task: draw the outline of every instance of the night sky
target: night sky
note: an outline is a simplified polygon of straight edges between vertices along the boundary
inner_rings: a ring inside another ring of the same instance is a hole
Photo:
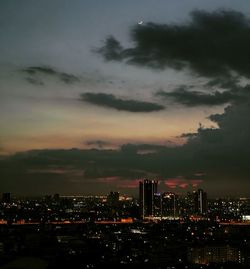
[[[160,190],[183,193],[200,187],[207,191],[208,196],[250,196],[250,3],[246,0],[209,0],[191,0],[187,1],[165,0],[109,0],[105,1],[89,0],[47,0],[39,1],[1,0],[0,5],[0,192],[10,192],[19,195],[60,194],[105,194],[112,190],[138,195],[138,181],[143,178],[160,180]]]

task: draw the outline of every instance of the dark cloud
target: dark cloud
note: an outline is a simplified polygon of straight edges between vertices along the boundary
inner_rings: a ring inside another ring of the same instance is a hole
[[[22,70],[24,71],[31,75],[34,75],[38,73],[42,73],[48,75],[55,75],[57,74],[57,70],[56,72],[53,68],[46,66],[31,66],[33,67],[29,67],[25,69]]]
[[[121,45],[114,37],[110,36],[106,39],[105,44],[106,45],[101,48],[93,51],[102,54],[104,58],[108,61],[110,61],[114,60],[118,61],[122,60],[123,57],[122,56],[123,49]]]
[[[68,192],[77,193],[86,191],[91,193],[91,187],[95,194],[98,187],[97,182],[102,178],[118,177],[122,179],[129,179],[131,180],[147,176],[147,171],[140,169],[141,165],[132,164],[136,161],[137,155],[133,156],[123,153],[119,150],[85,150],[71,149],[69,150],[35,150],[26,152],[18,153],[12,156],[6,157],[0,161],[0,176],[5,179],[0,182],[1,189],[4,190],[18,193],[39,194],[49,192]]]
[[[103,47],[97,51],[107,60],[124,61],[128,63],[162,69],[168,66],[178,69],[189,67],[200,75],[211,77],[215,76],[228,75],[231,69],[242,75],[249,77],[250,71],[250,24],[248,19],[241,13],[233,11],[218,10],[214,12],[198,11],[191,12],[191,20],[185,24],[160,24],[150,23],[139,25],[131,29],[131,37],[134,47],[128,48],[123,48],[121,44],[113,37],[108,37]]]
[[[43,86],[44,84],[44,82],[40,79],[33,77],[27,77],[26,80],[31,84],[38,86]]]
[[[59,73],[59,78],[65,83],[70,84],[80,81],[80,79],[76,76],[71,74],[63,73]]]
[[[225,76],[217,77],[213,79],[212,79],[204,85],[205,87],[210,88],[215,86],[219,87],[223,89],[236,89],[238,88],[238,84],[240,80],[240,78],[239,77],[235,77],[228,75],[230,76]]]
[[[76,82],[80,81],[80,78],[72,74],[70,74],[63,72],[58,71],[48,66],[34,66],[23,69],[22,71],[30,75],[31,76],[27,78],[27,81],[31,83],[31,84],[42,85],[43,83],[40,76],[43,75],[49,76],[53,76],[57,78],[63,82],[67,84],[72,84]]]
[[[211,115],[209,118],[218,125],[218,128],[205,128],[201,126],[198,129],[196,133],[186,135],[188,138],[188,143],[183,147],[192,149],[199,158],[204,161],[204,164],[215,172],[222,174],[228,174],[229,179],[233,175],[235,176],[235,180],[246,177],[247,175],[248,160],[250,156],[250,142],[249,138],[250,134],[250,120],[249,116],[250,110],[250,98],[244,103],[236,103],[227,107],[224,113]]]
[[[172,159],[167,157],[168,163],[165,169],[164,164],[167,151],[171,156],[174,151],[163,146],[147,145],[131,145],[124,145],[121,149],[113,150],[93,150],[95,149],[85,150],[74,149],[66,150],[36,150],[25,152],[15,154],[0,161],[0,177],[6,179],[0,182],[1,189],[19,193],[33,193],[52,192],[81,192],[91,191],[92,187],[94,194],[98,186],[99,179],[106,179],[118,177],[122,180],[135,180],[149,176],[166,175],[175,176],[177,165]],[[141,149],[150,149],[154,148],[159,149],[157,154],[147,154],[143,155],[138,152]],[[72,180],[79,183],[72,183]],[[111,186],[107,186],[109,191]],[[103,186],[102,184],[102,191],[104,191]]]
[[[164,109],[164,106],[154,103],[140,101],[134,100],[127,100],[118,98],[115,96],[111,94],[99,93],[85,93],[81,94],[81,100],[85,101],[89,103],[104,107],[113,108],[113,109],[126,111],[133,112],[150,112],[159,111]]]
[[[101,149],[111,145],[111,143],[107,141],[101,140],[88,140],[90,141],[86,141],[86,145],[99,148]]]
[[[144,144],[133,144],[129,143],[131,144],[125,144],[121,146],[121,151],[124,152],[128,153],[130,152],[135,154],[146,153],[154,153],[164,151],[166,148],[166,146],[162,145]]]
[[[212,106],[219,105],[231,102],[232,101],[242,100],[243,97],[241,95],[238,91],[232,90],[223,91],[223,92],[218,91],[214,91],[210,93],[207,93],[199,91],[191,91],[189,90],[185,87],[181,86],[174,91],[169,92],[161,91],[157,91],[156,96],[164,97],[162,98],[166,99],[170,99],[172,101],[188,106],[199,106],[203,105],[208,106]]]

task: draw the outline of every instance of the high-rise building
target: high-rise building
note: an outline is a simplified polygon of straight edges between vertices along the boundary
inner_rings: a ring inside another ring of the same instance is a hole
[[[139,194],[140,210],[140,214],[142,218],[152,216],[154,216],[155,212],[155,195],[157,192],[158,181],[154,180],[149,180],[145,179],[145,180],[139,182]]]
[[[119,204],[119,192],[115,192],[111,191],[108,195],[107,198],[107,202],[109,206],[113,207],[117,207]]]
[[[6,203],[10,203],[11,199],[11,193],[3,193],[2,196],[2,202]]]
[[[165,217],[176,217],[177,205],[176,196],[177,195],[171,192],[164,192],[162,195],[162,215]]]
[[[207,211],[207,196],[206,191],[205,193],[202,189],[198,189],[198,190],[194,192],[194,207],[195,213],[202,214],[206,213]]]
[[[194,192],[188,192],[186,198],[185,196],[184,207],[184,215],[191,215],[197,213],[195,210],[195,203],[196,191],[192,191]]]
[[[155,193],[154,196],[154,210],[153,210],[155,218],[156,217],[162,217],[162,198],[161,193]]]

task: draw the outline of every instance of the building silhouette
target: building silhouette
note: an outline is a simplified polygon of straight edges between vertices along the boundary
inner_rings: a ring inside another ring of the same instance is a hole
[[[162,197],[161,193],[154,193],[154,206],[153,215],[156,217],[162,217]]]
[[[198,191],[193,192],[194,196],[194,209],[195,213],[200,214],[204,214],[206,213],[208,208],[207,203],[207,194],[201,189],[196,190]]]
[[[139,182],[139,196],[140,210],[140,214],[142,218],[153,216],[155,215],[155,194],[157,194],[158,181],[145,179],[145,180]]]
[[[167,217],[176,217],[177,205],[176,196],[177,195],[171,192],[164,192],[162,195],[162,216]]]
[[[119,196],[120,196],[119,192],[115,192],[111,191],[107,196],[107,204],[112,207],[118,207],[119,203]]]
[[[11,193],[3,193],[2,196],[2,202],[6,203],[10,203],[11,201]]]

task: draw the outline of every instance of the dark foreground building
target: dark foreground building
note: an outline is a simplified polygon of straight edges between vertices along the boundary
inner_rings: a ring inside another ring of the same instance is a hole
[[[140,210],[140,214],[142,218],[153,216],[154,216],[155,207],[154,203],[155,199],[155,194],[157,193],[158,181],[154,180],[149,180],[145,179],[145,180],[139,182],[139,196]]]

